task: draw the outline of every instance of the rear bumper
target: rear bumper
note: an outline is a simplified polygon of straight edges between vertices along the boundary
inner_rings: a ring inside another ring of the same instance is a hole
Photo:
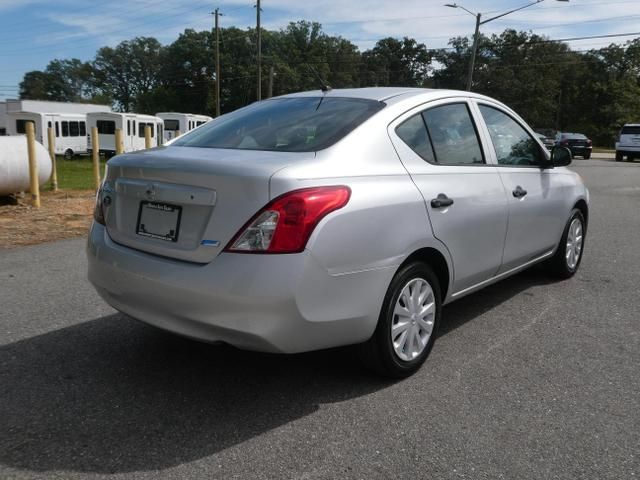
[[[576,155],[581,156],[585,154],[590,154],[592,151],[593,146],[570,146],[568,147],[571,151],[572,155]]]
[[[622,145],[616,144],[616,152],[625,154],[628,153],[640,153],[640,145]]]
[[[204,265],[172,260],[138,251],[112,242],[102,225],[94,223],[90,232],[87,250],[89,279],[103,299],[116,309],[133,317],[166,330],[205,341],[227,343],[243,349],[285,353],[294,353],[357,343],[367,340],[373,333],[386,289],[394,273],[391,268],[335,276],[328,273],[308,251],[292,255],[255,255],[222,253],[212,262]]]

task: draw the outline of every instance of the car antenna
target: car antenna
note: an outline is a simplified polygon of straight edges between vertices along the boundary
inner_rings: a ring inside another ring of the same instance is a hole
[[[332,90],[332,87],[320,76],[318,72],[312,65],[308,64],[306,64],[307,66],[313,73],[319,81],[320,83],[320,88],[323,93],[326,93]]]

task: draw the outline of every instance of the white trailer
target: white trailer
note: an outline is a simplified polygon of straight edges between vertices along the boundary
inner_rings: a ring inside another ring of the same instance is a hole
[[[171,112],[160,112],[155,115],[164,121],[164,139],[167,141],[171,140],[176,137],[177,132],[183,134],[213,119],[205,115]]]
[[[47,128],[54,129],[56,155],[62,155],[69,160],[74,154],[87,154],[86,141],[86,115],[69,113],[53,113],[19,112],[12,111],[7,114],[7,135],[26,135],[26,124],[30,122],[34,124],[36,140],[48,149]]]
[[[0,136],[2,136],[6,135],[7,112],[6,107],[7,109],[6,102],[0,102]]]
[[[64,113],[86,114],[92,112],[108,112],[112,108],[108,105],[93,104],[83,103],[61,102],[38,100],[26,100],[6,99],[6,113],[20,111],[27,112],[50,113],[48,112]]]
[[[122,130],[124,152],[128,152],[145,149],[145,128],[148,124],[151,128],[152,146],[158,146],[163,144],[163,121],[159,117],[132,113],[100,112],[87,113],[87,150],[91,153],[91,128],[96,127],[98,131],[99,152],[109,156],[116,154],[115,132],[117,128]]]

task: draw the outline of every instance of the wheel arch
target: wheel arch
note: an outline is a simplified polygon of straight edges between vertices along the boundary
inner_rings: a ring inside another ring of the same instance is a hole
[[[447,297],[452,277],[450,268],[445,256],[438,250],[432,247],[425,247],[417,250],[410,254],[399,267],[398,271],[406,265],[413,262],[422,262],[430,266],[433,270],[440,284],[442,297],[441,299],[443,303]]]
[[[584,218],[585,222],[585,228],[588,227],[589,219],[589,211],[588,206],[585,200],[583,199],[579,199],[575,204],[573,208],[576,209],[580,210]]]

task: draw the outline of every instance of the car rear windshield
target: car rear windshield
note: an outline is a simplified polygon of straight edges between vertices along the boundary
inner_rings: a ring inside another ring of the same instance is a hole
[[[640,126],[624,126],[621,131],[622,136],[623,135],[627,134],[627,135],[631,134],[632,135],[640,135]]]
[[[384,107],[384,103],[375,100],[339,97],[297,97],[266,100],[221,117],[184,136],[172,145],[179,146],[296,152],[318,151],[331,146]]]

